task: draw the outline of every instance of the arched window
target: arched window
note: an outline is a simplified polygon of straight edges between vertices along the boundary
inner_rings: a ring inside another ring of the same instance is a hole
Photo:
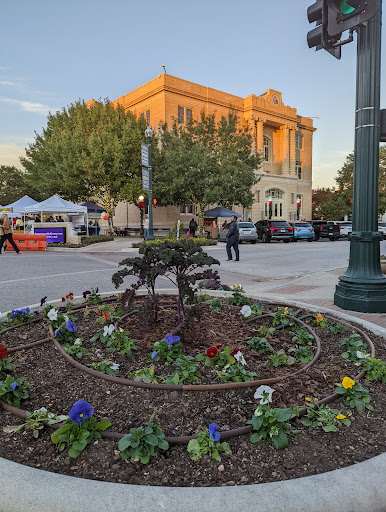
[[[271,160],[271,141],[267,136],[263,136],[263,142],[264,160],[266,162],[270,162]]]

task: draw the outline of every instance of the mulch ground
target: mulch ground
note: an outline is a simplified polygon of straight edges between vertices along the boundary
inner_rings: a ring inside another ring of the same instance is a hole
[[[120,460],[117,440],[101,439],[93,443],[76,459],[70,459],[65,452],[58,453],[50,438],[52,430],[46,427],[36,440],[30,430],[10,434],[9,427],[23,422],[0,408],[0,456],[33,467],[77,477],[124,483],[175,486],[209,486],[236,485],[278,481],[321,473],[357,463],[384,452],[386,439],[385,423],[386,399],[383,385],[364,380],[363,384],[369,389],[375,411],[353,414],[351,427],[341,426],[338,432],[326,433],[320,428],[306,428],[295,418],[293,425],[302,432],[292,439],[287,448],[280,451],[262,441],[256,444],[249,443],[250,434],[228,439],[232,454],[222,456],[221,464],[205,456],[198,462],[191,461],[185,445],[171,445],[170,449],[152,458],[148,465]],[[29,412],[43,407],[57,414],[67,414],[74,402],[82,398],[93,406],[97,420],[108,419],[112,424],[110,430],[124,434],[134,427],[143,426],[155,410],[159,416],[156,422],[167,436],[193,435],[200,429],[214,422],[224,431],[244,426],[251,417],[257,403],[253,396],[255,388],[208,391],[173,391],[135,388],[111,383],[93,377],[71,366],[49,342],[19,353],[14,361],[16,377],[25,376],[31,385],[28,399],[20,406]],[[203,306],[200,321],[195,320],[181,335],[184,353],[194,356],[217,342],[233,347],[238,344],[247,362],[246,369],[256,372],[260,380],[294,372],[305,364],[298,362],[291,366],[272,368],[264,366],[269,354],[259,355],[245,344],[245,340],[257,335],[260,325],[272,326],[271,318],[262,318],[246,324],[235,308],[229,307],[218,313]],[[322,352],[319,361],[304,373],[274,385],[272,407],[305,406],[305,397],[321,398],[333,393],[335,384],[347,375],[352,377],[359,373],[358,367],[339,356],[343,351],[338,342],[353,332],[334,334],[327,329],[315,326],[312,320],[310,324],[321,340]],[[174,329],[177,323],[175,308],[165,303],[161,312],[161,320],[147,332],[142,331],[138,316],[128,317],[122,324],[134,340],[138,349],[130,358],[116,353],[108,353],[101,341],[90,342],[90,338],[100,328],[93,313],[87,316],[82,311],[74,314],[79,336],[91,353],[82,358],[81,363],[87,365],[105,358],[120,365],[118,377],[129,378],[133,370],[151,366],[148,358],[154,344]],[[24,325],[0,335],[0,342],[10,348],[48,337],[48,332],[42,323]],[[275,350],[291,347],[291,336],[287,330],[276,331],[270,343]],[[219,383],[215,368],[198,363],[202,384]],[[385,340],[368,333],[376,348],[376,357],[386,359]],[[169,375],[174,367],[156,362],[157,375]],[[277,310],[276,306],[264,303],[264,313]],[[336,401],[331,407],[346,411],[342,401]]]

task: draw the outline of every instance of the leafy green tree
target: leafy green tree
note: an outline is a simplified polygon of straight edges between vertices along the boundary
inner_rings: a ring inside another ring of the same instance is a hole
[[[129,112],[125,113],[122,106],[115,108],[106,100],[97,102],[89,106],[81,101],[48,116],[48,122],[41,135],[36,134],[35,140],[26,150],[26,158],[21,158],[21,162],[26,169],[27,179],[30,183],[36,184],[37,189],[47,197],[53,194],[57,194],[69,200],[76,201],[89,198],[97,200],[110,215],[108,222],[112,222],[115,207],[120,200],[134,201],[142,191],[140,157],[141,141],[145,141],[145,120],[138,120]]]
[[[345,163],[339,171],[335,179],[338,187],[337,190],[321,189],[313,194],[313,208],[318,205],[318,218],[322,217],[326,219],[335,219],[340,220],[346,215],[352,214],[353,191],[353,181],[354,153],[350,153],[346,158]],[[379,156],[379,182],[378,213],[385,213],[386,209],[386,146],[381,146]]]
[[[26,178],[25,173],[14,166],[8,166],[0,165],[0,204],[4,206],[18,200],[26,194],[30,195],[33,199],[40,200],[42,198],[38,192],[26,182]]]
[[[227,207],[235,205],[249,206],[254,202],[251,188],[258,180],[254,171],[259,168],[262,160],[261,155],[252,152],[252,136],[248,129],[239,126],[237,116],[233,111],[216,123],[215,115],[206,115],[203,111],[199,121],[192,120],[187,126],[174,122],[170,128],[165,124],[161,127],[158,135],[160,154],[154,156],[154,192],[161,197],[163,205],[195,205],[199,215],[199,225],[202,229],[204,209],[210,204],[217,204]]]
[[[331,196],[334,192],[334,189],[322,187],[312,191],[312,219],[319,219],[321,216],[321,209],[322,205],[328,202]]]

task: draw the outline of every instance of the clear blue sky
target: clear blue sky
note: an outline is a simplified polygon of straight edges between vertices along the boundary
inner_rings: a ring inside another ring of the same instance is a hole
[[[316,117],[313,155],[314,187],[334,185],[334,177],[354,145],[354,128],[356,41],[342,48],[342,59],[338,61],[324,51],[316,52],[307,48],[306,35],[310,28],[305,12],[313,0],[149,0],[145,1],[121,0],[68,0],[64,3],[50,0],[19,0],[2,4],[0,22],[0,165],[19,165],[19,159],[28,143],[34,141],[34,132],[41,133],[49,110],[53,112],[79,99],[104,98],[116,99],[163,72],[162,64],[166,65],[167,72],[175,76],[243,97],[253,93],[258,95],[270,88],[281,91],[284,103],[296,108],[301,115]],[[382,82],[385,91],[386,70],[383,65]],[[386,37],[383,33],[383,55],[386,51]],[[381,98],[382,106],[386,108],[386,99],[384,94]]]

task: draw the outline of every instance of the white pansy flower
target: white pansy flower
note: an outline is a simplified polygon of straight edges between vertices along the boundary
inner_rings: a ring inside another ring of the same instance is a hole
[[[241,315],[245,317],[246,318],[252,315],[252,310],[250,306],[246,305],[244,305],[241,309],[240,311]]]
[[[53,308],[47,313],[47,317],[52,321],[58,320],[57,319],[58,311],[54,308]]]
[[[360,351],[357,351],[356,353],[356,357],[360,359],[366,359],[370,357],[370,354],[364,353]]]
[[[262,411],[260,406],[259,406],[255,409],[254,416],[258,417],[262,415],[263,415],[263,411]]]
[[[113,363],[112,363],[110,367],[112,370],[118,370],[120,365],[121,364]]]
[[[243,366],[246,365],[246,362],[244,357],[240,350],[234,356],[234,357],[238,362],[239,363],[243,365]]]
[[[74,343],[74,346],[78,346],[82,345],[81,339],[79,338],[77,338]]]
[[[47,412],[47,409],[44,407],[39,408],[41,409],[34,410],[34,413],[41,412]]]
[[[263,385],[258,388],[257,389],[254,395],[255,400],[256,399],[260,399],[260,405],[265,405],[271,402],[272,400],[272,395],[275,390],[269,386]]]
[[[269,435],[271,438],[278,435],[279,433],[278,427],[274,426],[270,428]]]
[[[111,336],[111,335],[115,329],[114,325],[112,324],[108,325],[110,326],[104,326],[103,336]]]

